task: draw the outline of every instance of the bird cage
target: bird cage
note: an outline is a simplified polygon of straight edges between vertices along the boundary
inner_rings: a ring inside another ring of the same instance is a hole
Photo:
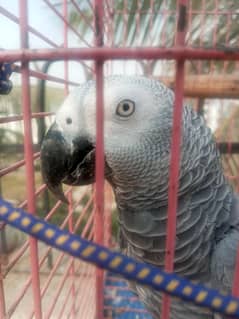
[[[239,2],[224,0],[160,0],[156,1],[148,0],[66,0],[8,1],[3,0],[0,5],[1,22],[0,79],[0,197],[13,205],[62,229],[117,252],[117,225],[116,208],[111,188],[104,180],[104,123],[103,118],[104,102],[103,89],[105,76],[117,74],[142,75],[159,80],[175,91],[168,197],[168,213],[165,268],[165,272],[174,272],[174,252],[176,236],[176,217],[180,154],[181,120],[183,99],[204,116],[215,135],[222,158],[226,176],[237,192],[238,186],[239,146],[238,142],[239,88],[238,80],[239,68],[238,34],[239,30]],[[0,232],[0,318],[67,318],[102,319],[139,318],[152,319],[151,315],[128,286],[124,278],[68,255],[2,222]],[[66,96],[73,88],[90,79],[96,79],[96,185],[83,187],[68,187],[64,189],[69,205],[64,204],[49,193],[40,173],[40,147],[45,133],[54,120],[54,115]],[[239,293],[239,263],[236,268],[232,293],[235,298]],[[165,294],[161,319],[169,318],[170,298]]]

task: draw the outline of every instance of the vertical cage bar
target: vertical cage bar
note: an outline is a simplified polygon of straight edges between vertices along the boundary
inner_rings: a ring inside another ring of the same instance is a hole
[[[71,279],[71,292],[72,304],[70,312],[71,314],[71,318],[75,318],[76,314],[76,306],[75,302],[76,298],[75,275],[75,264],[73,256],[71,259],[71,264],[69,272],[69,275]],[[67,25],[68,17],[68,5],[67,0],[63,0],[63,18],[64,16],[63,23],[63,46],[66,50],[68,47],[68,23]],[[73,208],[72,193],[72,189],[71,189],[68,194],[68,198],[69,202],[68,211],[69,216],[68,225],[69,230],[72,234],[74,232],[73,217]],[[64,95],[67,96],[69,92],[69,63],[66,59],[64,62],[64,78],[65,82],[64,87]]]
[[[184,76],[184,60],[179,59],[176,63],[175,93],[175,98],[173,114],[173,122],[171,144],[171,155],[169,169],[170,169],[169,174],[168,203],[168,213],[167,228],[165,262],[165,270],[168,272],[173,272],[174,268],[175,247],[176,235],[177,209],[178,199],[177,197],[178,193],[179,179],[180,157],[181,131],[181,122],[183,107],[183,98]],[[188,0],[178,0],[178,19],[176,39],[176,45],[180,46],[185,45],[185,37],[187,26],[187,10]],[[162,311],[162,319],[168,319],[170,312],[170,298],[167,294],[163,296]]]
[[[104,119],[103,96],[103,90],[104,86],[103,81],[103,61],[99,60],[95,61],[96,83],[96,183],[95,206],[94,226],[95,234],[95,241],[99,244],[103,244],[104,242],[103,223],[104,225]],[[98,48],[103,45],[103,0],[94,0],[95,28],[95,44]],[[99,319],[103,319],[103,276],[104,274],[102,269],[96,268],[96,317]]]
[[[32,132],[31,121],[31,106],[30,93],[29,70],[29,62],[22,62],[22,105],[23,109],[24,129],[24,153],[26,164],[26,176],[27,198],[27,208],[30,213],[34,214],[36,213],[35,192],[34,168]],[[31,237],[29,238],[30,250],[31,278],[32,284],[35,318],[40,319],[42,318],[41,300],[40,288],[39,271],[37,240]],[[20,22],[20,30],[21,48],[23,49],[28,48],[28,4],[27,0],[19,0]]]
[[[103,131],[103,119],[104,115],[103,110],[103,63],[99,62],[96,62],[96,108],[97,106],[96,115],[97,120],[96,131],[96,170],[96,183],[95,206],[95,216],[94,220],[95,234],[95,241],[99,244],[104,244],[104,239],[103,227],[104,218],[103,213],[104,215],[104,157],[103,152],[104,148]],[[99,319],[103,318],[103,270],[98,268],[96,270],[96,312]]]

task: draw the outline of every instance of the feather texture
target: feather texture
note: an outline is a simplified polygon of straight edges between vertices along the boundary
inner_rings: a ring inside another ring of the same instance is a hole
[[[105,145],[106,177],[113,187],[119,213],[120,237],[121,248],[129,255],[135,258],[164,268],[167,216],[169,170],[171,137],[174,97],[173,92],[158,81],[140,77],[114,76],[105,79],[104,99],[105,103],[105,129],[104,133]],[[239,240],[239,201],[224,177],[219,154],[211,132],[202,118],[189,107],[183,107],[182,125],[181,150],[175,255],[174,270],[180,275],[227,292],[231,289],[237,247]],[[56,121],[67,141],[72,144],[73,138],[79,140],[83,137],[94,146],[96,141],[95,122],[95,83],[91,80],[71,94],[57,114]],[[173,298],[170,319],[211,319],[215,315],[209,311]],[[152,289],[133,283],[135,290],[156,319],[160,317],[162,295]],[[72,120],[72,125],[66,124],[69,116]],[[76,182],[80,185],[80,176],[75,176]],[[132,112],[128,111],[133,104]]]

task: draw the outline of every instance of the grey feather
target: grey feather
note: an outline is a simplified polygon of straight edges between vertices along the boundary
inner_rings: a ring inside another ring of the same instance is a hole
[[[105,79],[105,158],[109,172],[106,176],[113,188],[119,213],[120,237],[121,246],[127,254],[137,259],[151,263],[159,267],[164,267],[167,215],[168,186],[171,137],[174,97],[173,92],[159,82],[141,77],[114,76]],[[177,218],[177,229],[175,253],[175,272],[190,279],[219,289],[227,293],[231,288],[236,255],[236,250],[239,240],[239,206],[238,201],[224,177],[219,154],[210,129],[206,126],[204,120],[189,107],[183,107],[180,169]],[[93,127],[95,112],[95,82],[90,82],[74,93],[73,98],[67,102],[57,117],[58,124],[63,127],[65,121],[64,117],[72,112],[72,118],[77,118],[79,112],[82,116],[78,121],[82,125],[74,131],[82,132],[94,144],[96,139]],[[189,318],[194,319],[212,319],[214,314],[210,311],[173,298],[171,309],[171,319]],[[160,317],[162,295],[152,289],[134,283],[134,288],[141,299],[152,313],[155,319]],[[131,117],[120,119],[115,112],[118,103],[123,100],[129,100],[135,102],[135,112]],[[73,127],[67,136],[74,134]],[[73,106],[74,95],[76,100]],[[63,131],[70,130],[64,127]]]
[[[187,107],[184,107],[183,116],[183,134],[182,139],[179,190],[179,205],[177,215],[177,232],[175,258],[175,272],[190,279],[195,280],[227,292],[231,287],[235,263],[236,249],[239,239],[239,233],[236,229],[230,230],[229,223],[232,205],[232,191],[224,177],[218,152],[210,130],[206,126],[203,119]],[[119,222],[121,226],[121,231],[127,245],[127,253],[131,256],[164,268],[166,226],[167,220],[167,204],[168,166],[169,161],[168,154],[168,143],[164,143],[159,129],[158,136],[154,130],[152,139],[147,134],[147,142],[136,146],[143,148],[135,151],[129,149],[131,163],[133,156],[139,156],[143,166],[136,167],[139,173],[137,182],[132,189],[127,187],[124,172],[120,171],[120,176],[116,174],[112,176],[112,185],[116,185],[115,194],[119,210]],[[171,318],[175,319],[186,318],[212,318],[213,314],[209,311],[173,299],[171,309]],[[135,290],[157,319],[160,315],[161,294],[157,293],[151,289],[135,284]],[[167,125],[171,128],[171,107],[168,107]],[[166,125],[158,119],[162,128],[167,129]],[[150,155],[149,163],[144,161],[142,154],[148,159]],[[163,163],[159,163],[159,159],[166,157]],[[126,176],[129,180],[130,173]],[[108,164],[112,164],[109,159]],[[238,219],[238,210],[236,214]]]

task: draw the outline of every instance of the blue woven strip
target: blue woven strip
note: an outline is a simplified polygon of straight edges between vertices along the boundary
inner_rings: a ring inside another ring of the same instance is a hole
[[[201,285],[195,284],[174,274],[169,274],[155,267],[135,260],[117,252],[113,252],[106,248],[81,238],[64,230],[61,230],[55,226],[48,223],[43,220],[12,206],[10,203],[0,198],[0,219],[26,233],[33,236],[49,245],[67,253],[75,257],[94,264],[97,266],[122,275],[128,279],[136,281],[144,285],[150,286],[159,291],[162,291],[185,300],[193,302],[199,306],[211,308],[213,311],[239,318],[239,299],[229,295],[226,296],[213,289],[209,289]]]

